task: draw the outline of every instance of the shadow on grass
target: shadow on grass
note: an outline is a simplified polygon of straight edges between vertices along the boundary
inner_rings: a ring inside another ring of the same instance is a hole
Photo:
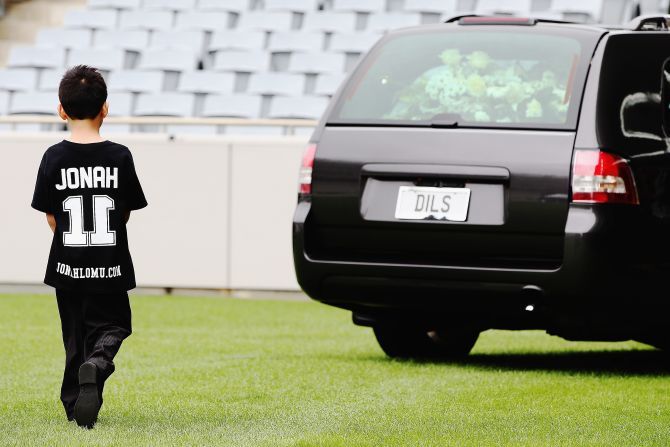
[[[461,360],[448,362],[429,362],[492,369],[526,371],[568,372],[575,373],[656,376],[663,376],[670,375],[670,354],[659,350],[631,350],[629,351],[582,351],[543,353],[473,354]]]
[[[603,350],[601,351],[582,351],[506,353],[502,354],[472,354],[462,359],[457,360],[413,359],[390,359],[383,354],[377,355],[355,355],[335,356],[339,361],[356,362],[371,362],[378,365],[396,362],[408,364],[423,365],[439,365],[494,370],[562,372],[566,373],[589,374],[643,376],[670,376],[670,353],[657,350],[625,350],[619,351]],[[333,360],[334,356],[330,355],[326,358]]]

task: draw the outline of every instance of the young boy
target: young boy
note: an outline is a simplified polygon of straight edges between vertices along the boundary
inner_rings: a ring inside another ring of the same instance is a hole
[[[128,248],[126,225],[131,211],[145,207],[147,203],[135,171],[133,160],[127,147],[100,138],[99,129],[108,112],[106,84],[97,69],[80,65],[69,70],[64,74],[59,87],[58,115],[70,125],[71,137],[52,146],[44,153],[38,172],[32,207],[46,213],[48,223],[54,234],[44,282],[55,288],[66,356],[61,395],[67,418],[84,427],[93,428],[101,406],[104,383],[114,370],[113,359],[125,338],[131,334],[131,313],[127,291],[135,287],[134,271]]]

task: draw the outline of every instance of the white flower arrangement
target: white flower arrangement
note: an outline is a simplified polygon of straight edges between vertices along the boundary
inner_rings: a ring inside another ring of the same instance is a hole
[[[568,108],[566,85],[558,82],[555,73],[549,70],[539,71],[536,63],[518,61],[514,62],[495,61],[484,51],[475,51],[465,56],[457,49],[446,49],[438,56],[442,64],[425,72],[398,93],[391,111],[385,115],[385,119],[408,120],[428,120],[439,114],[456,114],[469,122],[527,123],[538,122],[565,122]]]

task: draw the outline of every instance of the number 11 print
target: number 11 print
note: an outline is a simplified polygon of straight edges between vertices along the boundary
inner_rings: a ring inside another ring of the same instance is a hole
[[[83,196],[69,196],[63,202],[63,210],[69,213],[70,226],[69,231],[63,233],[63,245],[73,247],[96,246],[114,246],[116,243],[116,231],[110,230],[109,225],[109,211],[115,209],[115,204],[113,199],[105,195],[93,195],[93,215],[94,231],[84,231],[84,224]]]

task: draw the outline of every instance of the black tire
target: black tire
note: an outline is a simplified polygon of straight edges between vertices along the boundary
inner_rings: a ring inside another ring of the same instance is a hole
[[[477,329],[463,328],[456,328],[429,330],[423,327],[397,324],[381,324],[373,326],[375,336],[380,346],[387,356],[394,358],[404,358],[450,360],[464,358],[469,354],[476,342],[480,333]]]

